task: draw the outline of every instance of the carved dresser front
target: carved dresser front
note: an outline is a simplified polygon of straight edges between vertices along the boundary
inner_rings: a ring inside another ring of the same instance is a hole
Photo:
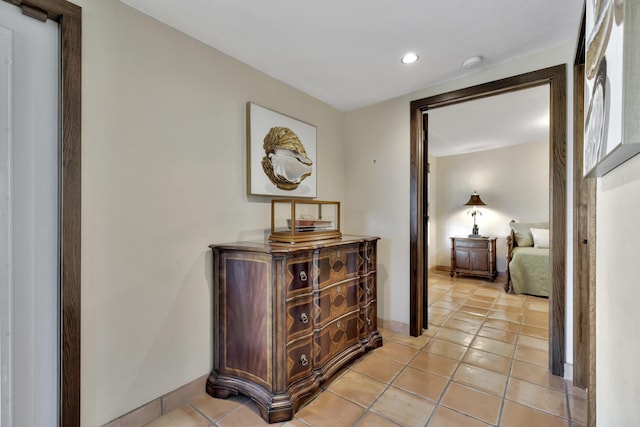
[[[214,397],[223,398],[239,393],[249,396],[256,402],[263,418],[270,423],[290,420],[299,406],[319,388],[320,383],[328,379],[340,368],[366,350],[382,346],[382,338],[377,329],[376,266],[377,237],[344,236],[338,239],[304,243],[238,243],[211,245],[213,253],[214,365],[207,382],[207,392]]]

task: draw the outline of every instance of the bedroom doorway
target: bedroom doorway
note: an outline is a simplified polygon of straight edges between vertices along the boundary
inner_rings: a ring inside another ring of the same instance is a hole
[[[428,117],[425,113],[431,109],[495,95],[538,86],[548,86],[550,99],[549,138],[549,216],[551,241],[550,258],[551,282],[549,300],[549,368],[554,375],[563,376],[564,372],[565,328],[565,306],[566,212],[566,70],[564,65],[557,66],[414,101],[411,104],[411,194],[410,261],[411,265],[410,284],[411,307],[410,314],[410,333],[414,336],[421,335],[423,328],[427,326],[426,310],[427,302],[427,198],[424,194],[428,184],[427,163],[428,143],[427,139]]]
[[[463,206],[473,192],[477,192],[486,206],[480,208],[476,220],[480,235],[497,237],[495,252],[496,256],[495,265],[500,273],[495,283],[500,283],[506,269],[507,239],[510,221],[549,223],[549,87],[543,85],[432,109],[423,114],[428,114],[428,157],[431,168],[425,194],[429,201],[428,248],[428,270],[449,270],[451,255],[451,236],[465,237],[471,233],[474,222],[468,207]],[[539,296],[547,296],[548,285],[540,284],[540,288],[530,288],[528,293]]]

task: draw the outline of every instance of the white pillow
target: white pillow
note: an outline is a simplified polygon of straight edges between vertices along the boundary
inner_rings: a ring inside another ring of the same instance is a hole
[[[531,228],[530,230],[533,237],[534,245],[535,248],[549,248],[549,229],[543,229]]]

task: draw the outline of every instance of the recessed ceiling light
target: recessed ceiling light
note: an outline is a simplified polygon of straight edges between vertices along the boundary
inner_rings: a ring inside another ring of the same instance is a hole
[[[476,67],[482,63],[483,59],[483,57],[479,55],[475,55],[467,58],[463,60],[462,64],[462,68],[466,69],[470,69]]]
[[[410,52],[409,52],[402,57],[401,62],[404,64],[410,64],[416,62],[419,58],[417,54]]]

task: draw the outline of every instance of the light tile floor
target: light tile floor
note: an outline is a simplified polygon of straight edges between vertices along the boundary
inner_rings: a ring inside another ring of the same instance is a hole
[[[472,278],[451,278],[445,272],[430,275],[429,287],[429,329],[420,337],[415,338],[381,329],[385,345],[367,353],[343,369],[322,387],[322,391],[298,411],[293,420],[278,425],[285,426],[337,427],[346,426],[427,426],[431,427],[520,426],[586,426],[586,393],[559,377],[551,375],[546,368],[548,357],[548,300],[537,297],[505,294],[499,282],[494,283]],[[266,425],[253,402],[248,398],[240,396],[222,400],[203,394],[184,406],[163,416],[149,425],[153,427],[204,427],[259,426]]]

